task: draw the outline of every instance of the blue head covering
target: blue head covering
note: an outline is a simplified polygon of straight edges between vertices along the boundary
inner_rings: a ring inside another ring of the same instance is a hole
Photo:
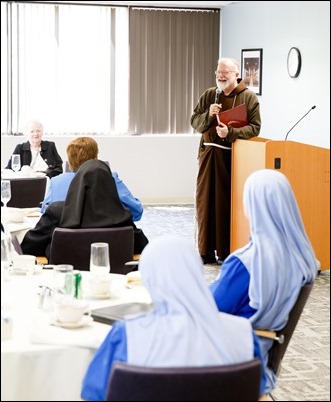
[[[254,327],[275,330],[281,329],[287,322],[289,313],[293,306],[303,285],[314,281],[319,265],[310,242],[305,231],[298,206],[290,184],[285,175],[275,170],[263,169],[255,172],[249,176],[245,183],[243,197],[244,209],[250,224],[250,242],[244,247],[232,254],[238,257],[247,268],[250,274],[249,295],[251,307],[257,310],[250,319]]]
[[[225,364],[245,361],[253,358],[253,350],[252,327],[247,319],[218,312],[216,304],[209,289],[204,281],[202,260],[193,242],[173,236],[163,236],[149,243],[142,253],[139,263],[139,267],[144,285],[150,294],[154,306],[153,311],[130,318],[126,317],[126,326],[129,363],[148,366],[191,366]]]

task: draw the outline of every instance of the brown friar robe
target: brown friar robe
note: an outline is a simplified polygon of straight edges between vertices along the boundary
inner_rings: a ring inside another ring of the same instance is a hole
[[[218,102],[222,105],[222,112],[245,103],[249,124],[240,128],[228,127],[229,132],[225,140],[220,138],[216,133],[217,119],[209,116],[209,108],[211,104],[215,103],[216,87],[209,88],[202,94],[191,118],[191,125],[197,132],[202,133],[199,152],[199,169],[197,179],[196,196],[195,200],[197,225],[197,239],[200,255],[206,255],[215,250],[219,259],[224,260],[230,253],[231,172],[231,152],[232,144],[237,138],[246,139],[259,135],[261,123],[258,98],[254,92],[250,91],[242,80],[238,79],[238,86],[227,96],[222,91]]]

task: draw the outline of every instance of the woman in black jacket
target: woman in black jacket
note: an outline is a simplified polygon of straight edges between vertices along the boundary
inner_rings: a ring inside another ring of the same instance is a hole
[[[135,227],[130,210],[123,206],[119,197],[115,182],[109,167],[105,162],[95,159],[91,159],[83,163],[79,168],[69,187],[68,193],[65,201],[55,202],[49,205],[45,212],[41,217],[35,228],[28,231],[25,235],[21,245],[24,254],[30,254],[38,256],[45,256],[49,259],[50,246],[53,232],[56,227],[71,228],[99,228],[133,226],[134,230],[134,254],[140,254],[148,242],[148,240],[142,230]]]
[[[37,121],[29,121],[27,124],[26,129],[28,141],[17,145],[12,154],[19,154],[21,159],[21,166],[28,165],[35,171],[45,172],[48,177],[51,178],[60,174],[63,172],[63,161],[58,153],[54,142],[50,141],[42,140],[43,132],[43,127],[41,123]],[[11,169],[11,157],[5,169]]]

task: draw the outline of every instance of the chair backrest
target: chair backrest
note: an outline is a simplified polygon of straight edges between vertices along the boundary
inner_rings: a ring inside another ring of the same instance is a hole
[[[261,365],[257,358],[247,362],[229,365],[202,367],[178,367],[166,368],[144,367],[132,365],[117,361],[113,366],[106,395],[106,401],[257,401],[259,396]]]
[[[31,178],[20,178],[10,179],[11,183],[11,199],[8,203],[8,207],[26,208],[35,207],[39,207],[45,196],[46,187],[47,181],[47,177],[35,177]]]
[[[296,302],[293,307],[289,315],[288,321],[284,328],[276,332],[277,340],[275,340],[269,352],[268,365],[278,376],[280,370],[281,362],[283,358],[297,324],[313,287],[313,283],[310,283],[303,286],[301,289]]]
[[[126,262],[132,260],[133,256],[134,238],[133,226],[125,226],[127,227],[105,228],[67,229],[68,228],[56,228],[53,233],[50,250],[49,264],[72,264],[74,269],[86,271],[89,270],[90,256],[90,249],[91,243],[98,242],[105,242],[109,244],[109,253],[111,273],[125,274],[132,271],[134,267],[125,265]]]

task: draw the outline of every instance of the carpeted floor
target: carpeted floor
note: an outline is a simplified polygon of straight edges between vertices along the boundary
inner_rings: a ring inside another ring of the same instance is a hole
[[[314,287],[299,321],[283,360],[277,388],[272,394],[272,398],[276,401],[330,401],[330,270],[323,270],[315,281]],[[176,234],[189,239],[194,239],[195,231],[194,209],[192,205],[185,206],[145,206],[142,220],[136,224],[142,228],[150,240],[166,233]],[[205,279],[207,283],[212,282],[220,270],[218,265],[205,265]]]

